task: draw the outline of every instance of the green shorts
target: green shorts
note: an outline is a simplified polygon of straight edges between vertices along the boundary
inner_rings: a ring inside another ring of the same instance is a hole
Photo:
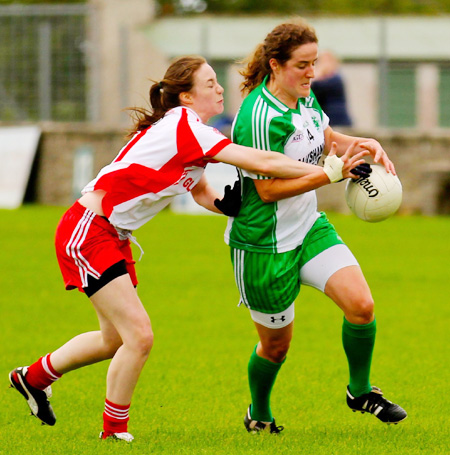
[[[234,248],[230,248],[236,283],[241,296],[241,302],[252,310],[268,314],[275,314],[283,311],[291,305],[299,294],[302,280],[301,273],[303,267],[313,259],[326,250],[336,245],[345,245],[323,212],[316,221],[304,239],[303,244],[291,251],[283,253],[267,253],[251,252]],[[337,261],[330,273],[328,270],[328,276],[339,268],[357,263],[350,251],[345,246],[344,257],[341,263]],[[314,274],[308,273],[308,277],[315,274],[321,280],[323,274],[320,266],[315,265]],[[325,283],[316,285],[307,279],[306,284],[311,285],[323,290]]]

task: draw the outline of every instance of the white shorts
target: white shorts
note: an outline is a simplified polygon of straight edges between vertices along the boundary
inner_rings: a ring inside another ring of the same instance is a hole
[[[359,264],[355,257],[348,247],[344,244],[339,244],[330,247],[308,261],[300,270],[300,279],[302,284],[313,287],[323,292],[324,292],[327,281],[334,273],[343,268],[354,265],[359,266]]]
[[[295,314],[295,305],[293,302],[287,309],[279,313],[275,314],[268,314],[253,310],[249,309],[252,320],[257,323],[268,328],[275,329],[283,328],[288,325],[294,320]]]

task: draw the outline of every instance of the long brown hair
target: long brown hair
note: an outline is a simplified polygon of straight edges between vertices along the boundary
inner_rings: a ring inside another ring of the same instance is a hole
[[[244,77],[244,81],[241,85],[241,90],[245,95],[261,84],[265,76],[272,72],[269,62],[272,58],[277,60],[283,66],[291,57],[292,52],[298,47],[304,44],[313,43],[317,43],[318,39],[314,29],[301,19],[297,19],[278,25],[268,34],[263,42],[259,44],[253,54],[243,62],[246,66],[239,72]]]
[[[134,126],[129,135],[145,129],[163,117],[167,111],[180,105],[179,95],[183,92],[188,92],[193,88],[194,82],[194,74],[206,61],[202,56],[185,56],[174,60],[168,68],[162,80],[158,82],[155,81],[150,88],[149,95],[151,110],[136,107],[129,109],[134,120]]]

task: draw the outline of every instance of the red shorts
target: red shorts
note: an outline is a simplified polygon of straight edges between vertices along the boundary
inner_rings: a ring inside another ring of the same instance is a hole
[[[73,206],[64,214],[57,228],[55,238],[56,254],[65,285],[66,290],[78,288],[82,293],[84,287],[88,287],[88,274],[97,280],[109,267],[125,259],[126,267],[134,286],[138,284],[129,240],[120,240],[116,229],[104,218],[97,215],[77,202]]]

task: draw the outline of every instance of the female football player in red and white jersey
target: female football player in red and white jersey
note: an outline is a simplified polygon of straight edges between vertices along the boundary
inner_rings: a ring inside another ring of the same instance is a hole
[[[56,418],[48,399],[51,384],[67,372],[108,359],[112,359],[108,370],[102,437],[131,441],[133,437],[128,431],[129,409],[134,389],[153,344],[153,334],[150,319],[136,292],[137,280],[129,241],[137,242],[131,233],[148,221],[169,204],[175,196],[190,191],[195,201],[211,211],[233,215],[240,203],[240,187],[228,188],[224,199],[206,182],[204,169],[209,160],[228,163],[261,175],[289,178],[302,177],[335,181],[350,176],[350,170],[363,162],[362,157],[365,153],[349,153],[321,167],[299,162],[280,154],[237,145],[205,123],[212,117],[223,112],[223,91],[211,66],[202,57],[182,57],[171,64],[162,81],[153,84],[150,90],[151,111],[134,109],[136,120],[134,134],[112,162],[101,170],[96,178],[83,189],[81,197],[62,217],[56,232],[56,250],[66,289],[79,289],[90,298],[98,317],[100,329],[78,335],[59,348],[44,356],[28,367],[15,368],[10,374],[10,384],[25,397],[33,414],[46,424],[55,425]]]

